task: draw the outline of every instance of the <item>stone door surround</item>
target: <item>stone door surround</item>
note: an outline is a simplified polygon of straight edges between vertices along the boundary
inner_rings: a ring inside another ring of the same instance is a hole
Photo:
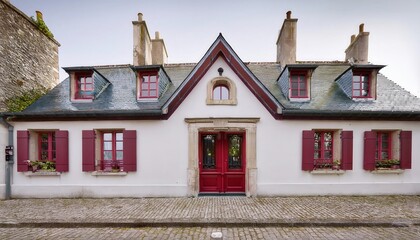
[[[256,154],[256,125],[260,118],[186,118],[184,122],[188,123],[188,142],[189,146],[188,153],[188,177],[187,182],[188,192],[188,196],[198,196],[199,190],[199,168],[198,164],[199,158],[199,132],[217,132],[221,131],[228,132],[238,132],[240,131],[245,132],[246,144],[246,161],[245,192],[247,197],[256,196],[257,175]]]

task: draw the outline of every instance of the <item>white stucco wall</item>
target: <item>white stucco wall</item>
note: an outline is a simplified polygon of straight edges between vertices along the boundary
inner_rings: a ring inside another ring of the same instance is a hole
[[[23,173],[18,173],[15,165],[12,190],[13,197],[132,197],[155,196],[187,196],[188,135],[188,125],[184,118],[225,118],[230,117],[261,118],[257,125],[257,195],[312,195],[335,194],[420,194],[420,150],[415,147],[420,141],[420,125],[415,122],[365,121],[305,121],[275,120],[223,60],[218,59],[175,112],[169,120],[141,121],[91,121],[69,122],[14,122],[15,130],[40,129],[57,129],[69,131],[69,171],[58,176],[27,176]],[[82,171],[82,130],[98,129],[99,128],[124,128],[130,130],[137,130],[137,172],[131,172],[124,176],[94,176],[90,173]],[[302,130],[309,130],[314,128],[353,130],[353,171],[347,171],[342,175],[315,175],[301,170]],[[413,137],[412,169],[399,174],[379,175],[363,170],[363,132],[373,129],[393,129],[412,130]],[[217,70],[220,66],[224,69],[223,76],[230,78],[236,84],[238,104],[234,106],[206,105],[207,83],[219,75]]]

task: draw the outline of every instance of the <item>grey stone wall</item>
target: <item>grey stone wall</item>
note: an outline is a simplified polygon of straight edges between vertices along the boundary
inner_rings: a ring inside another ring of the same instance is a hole
[[[0,96],[0,111],[6,111],[4,101],[7,99],[25,91],[42,86],[49,88],[54,87],[59,81],[59,66],[58,47],[60,46],[58,42],[44,35],[31,20],[30,18],[5,0],[0,0]]]

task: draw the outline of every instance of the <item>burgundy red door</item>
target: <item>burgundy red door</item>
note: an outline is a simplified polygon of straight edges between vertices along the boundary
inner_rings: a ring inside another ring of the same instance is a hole
[[[245,153],[245,137],[244,133],[219,132],[215,133],[200,133],[199,152],[200,184],[200,193],[245,193],[245,166],[246,162]]]

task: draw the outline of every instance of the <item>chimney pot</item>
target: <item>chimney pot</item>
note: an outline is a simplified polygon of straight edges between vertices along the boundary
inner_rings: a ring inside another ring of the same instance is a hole
[[[142,13],[138,13],[138,22],[142,22],[143,20],[143,14]]]
[[[364,31],[364,24],[363,23],[359,25],[359,33],[363,33]]]
[[[155,39],[160,39],[160,35],[159,31],[156,31],[155,34]]]
[[[289,11],[286,13],[287,19],[291,19],[291,13],[293,12]]]
[[[353,43],[356,37],[356,35],[352,35],[351,37],[351,41],[350,44]]]
[[[37,20],[40,21],[38,20],[43,20],[43,15],[41,11],[36,11]]]

